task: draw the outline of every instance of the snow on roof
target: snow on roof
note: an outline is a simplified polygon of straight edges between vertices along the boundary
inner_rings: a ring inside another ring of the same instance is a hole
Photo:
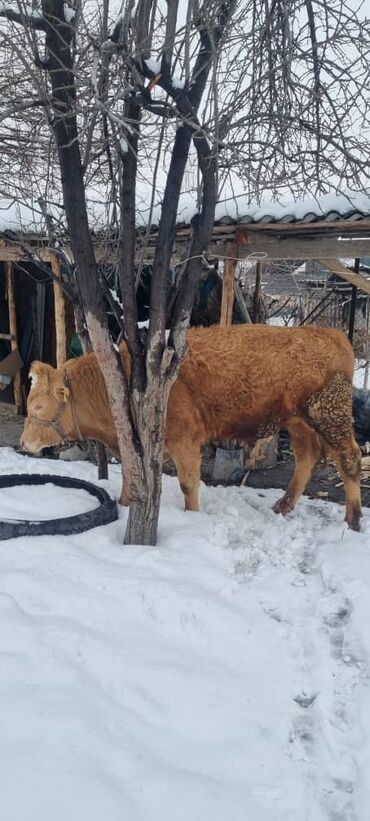
[[[332,192],[320,197],[307,196],[302,200],[295,200],[291,198],[283,198],[278,202],[266,197],[260,202],[251,202],[244,196],[238,196],[219,202],[216,207],[216,221],[223,222],[257,223],[290,222],[301,221],[307,223],[321,220],[330,221],[345,218],[360,219],[370,215],[370,189],[366,190],[353,192],[348,190],[341,193]]]
[[[222,199],[216,205],[215,224],[268,224],[276,222],[291,223],[297,222],[308,223],[320,221],[332,222],[341,219],[355,221],[370,217],[370,188],[360,191],[332,192],[319,197],[309,196],[298,201],[284,195],[278,201],[266,195],[259,201],[251,201],[245,194],[229,196]],[[40,232],[44,228],[42,216],[38,202],[20,203],[2,197],[0,201],[0,231]],[[178,225],[187,226],[196,212],[196,198],[195,193],[186,192],[181,196],[177,215]],[[138,194],[137,223],[139,227],[146,227],[150,217],[149,206],[151,193],[140,185]],[[107,208],[99,204],[91,197],[89,204],[91,219],[91,227],[95,230],[104,229],[107,225]],[[159,198],[151,214],[151,223],[153,227],[158,224],[160,217],[161,202]]]
[[[38,233],[44,228],[40,207],[36,202],[32,203],[31,200],[28,204],[15,201],[13,198],[0,197],[0,231],[11,231],[33,232]]]

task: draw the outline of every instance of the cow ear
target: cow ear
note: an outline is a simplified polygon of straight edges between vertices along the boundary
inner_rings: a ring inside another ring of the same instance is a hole
[[[49,384],[51,372],[53,369],[48,364],[36,361],[31,364],[31,367],[29,373],[29,377],[31,381],[31,391],[39,381],[45,384]]]
[[[69,398],[70,392],[69,387],[63,382],[58,381],[58,382],[59,383],[54,386],[54,391],[57,399],[61,402],[67,402]]]

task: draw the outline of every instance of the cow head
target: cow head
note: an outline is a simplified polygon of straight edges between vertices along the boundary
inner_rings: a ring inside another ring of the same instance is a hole
[[[71,423],[71,415],[69,405],[69,389],[64,380],[63,373],[47,364],[39,362],[34,362],[30,370],[31,388],[27,403],[27,416],[21,438],[21,446],[26,450],[32,453],[36,453],[44,448],[60,445],[63,440],[63,435],[67,438]]]

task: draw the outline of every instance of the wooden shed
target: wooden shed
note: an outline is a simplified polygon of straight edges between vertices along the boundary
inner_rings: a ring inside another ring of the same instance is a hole
[[[351,290],[350,333],[352,333],[356,312],[356,301],[358,294],[370,295],[370,276],[368,268],[360,272],[360,259],[370,259],[370,197],[363,195],[360,208],[353,206],[347,197],[338,198],[338,208],[325,211],[319,201],[315,212],[311,201],[307,206],[307,212],[301,203],[299,218],[288,205],[270,215],[269,208],[249,211],[247,202],[239,203],[237,215],[230,216],[223,213],[222,202],[218,205],[217,216],[207,254],[208,261],[217,261],[222,280],[219,315],[213,317],[226,325],[232,321],[235,299],[243,315],[242,320],[249,321],[241,295],[237,274],[238,263],[277,260],[318,260],[332,273],[349,284]],[[5,398],[14,402],[21,408],[26,389],[27,371],[32,359],[39,358],[54,365],[62,363],[68,354],[69,339],[73,330],[70,310],[58,285],[49,278],[48,271],[58,277],[60,273],[59,257],[49,245],[47,235],[12,230],[0,232],[0,360],[9,353],[11,348],[18,348],[24,364],[21,374],[12,387],[0,393],[0,400]],[[101,265],[113,270],[118,262],[118,250],[115,236],[103,231],[93,237],[97,259]],[[174,267],[185,259],[191,233],[191,225],[177,225],[176,239],[172,263]],[[144,263],[149,269],[153,258],[158,226],[153,225],[150,230],[144,256]],[[142,231],[137,231],[137,259],[143,260]],[[61,245],[67,257],[71,255],[67,237]]]

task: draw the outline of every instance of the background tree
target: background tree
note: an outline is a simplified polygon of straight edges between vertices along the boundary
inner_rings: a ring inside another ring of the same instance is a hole
[[[276,195],[291,187],[296,195],[346,186],[347,192],[368,180],[369,22],[343,0],[271,0],[267,3],[256,0],[187,0],[186,4],[177,0],[126,0],[118,10],[109,0],[71,4],[58,0],[42,0],[31,5],[18,0],[0,4],[0,16],[4,18],[0,46],[6,69],[0,88],[2,106],[0,139],[4,158],[0,179],[2,193],[22,203],[43,201],[54,217],[54,230],[67,228],[74,259],[77,288],[90,338],[105,380],[116,429],[130,509],[125,542],[156,543],[160,497],[165,413],[170,388],[186,348],[186,330],[219,195],[246,194],[257,197],[269,189]],[[104,308],[103,293],[91,237],[95,221],[105,226],[107,248],[116,230],[119,238],[118,271],[123,307],[125,335],[133,366],[129,381],[111,342]],[[138,329],[136,292],[152,221],[158,222],[151,286],[149,327],[145,335]],[[183,211],[192,217],[191,241],[185,261],[178,267],[170,293],[168,285],[177,215]],[[138,254],[136,232],[139,220],[147,226]],[[166,341],[166,326],[172,331]]]

